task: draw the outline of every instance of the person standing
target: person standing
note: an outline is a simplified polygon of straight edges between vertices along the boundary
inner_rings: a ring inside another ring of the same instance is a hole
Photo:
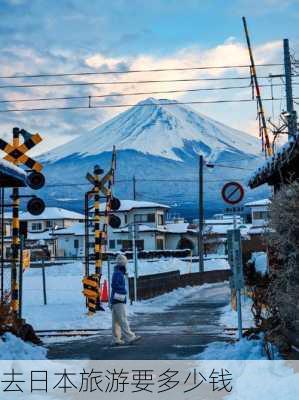
[[[127,299],[127,292],[125,282],[125,277],[128,260],[125,255],[119,254],[116,258],[116,264],[112,278],[111,291],[111,296],[110,301],[112,312],[112,332],[113,340],[112,344],[117,345],[121,345],[127,343],[131,344],[141,339],[141,337],[134,334],[131,330],[128,322],[127,315],[126,303]]]

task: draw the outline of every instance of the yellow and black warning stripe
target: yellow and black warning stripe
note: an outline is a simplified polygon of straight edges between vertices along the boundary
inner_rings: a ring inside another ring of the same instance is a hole
[[[43,168],[41,164],[36,161],[25,154],[29,150],[42,141],[42,139],[38,133],[36,133],[26,140],[23,144],[19,145],[19,141],[15,136],[13,141],[13,145],[11,145],[2,139],[0,139],[0,149],[7,153],[4,159],[11,162],[15,164],[24,164],[29,168],[36,171],[36,172],[40,172]]]
[[[83,278],[83,293],[84,295],[87,299],[87,303],[88,309],[90,313],[95,313],[99,296],[99,279],[96,275],[93,275]]]

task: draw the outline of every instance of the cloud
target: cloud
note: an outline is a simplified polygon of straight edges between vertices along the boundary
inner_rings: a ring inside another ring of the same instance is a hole
[[[135,56],[131,55],[121,56],[108,56],[101,52],[88,51],[76,52],[70,48],[49,48],[39,49],[16,45],[4,46],[1,51],[0,75],[42,73],[49,71],[60,72],[88,71],[92,72],[176,68],[200,66],[239,65],[249,64],[248,51],[244,44],[231,37],[209,49],[196,46],[182,48],[163,56],[158,56],[144,52]],[[248,69],[236,68],[230,70],[215,69],[211,70],[145,72],[128,74],[115,74],[64,78],[63,82],[97,82],[108,83],[102,85],[15,89],[1,90],[1,98],[7,100],[47,97],[88,96],[103,96],[118,93],[151,92],[161,92],[176,89],[187,89],[223,86],[224,82],[187,82],[165,83],[157,82],[139,84],[126,82],[163,80],[187,78],[191,79],[224,77],[248,75]],[[1,114],[0,132],[7,133],[14,125],[26,128],[30,131],[40,131],[46,139],[39,149],[45,150],[62,143],[77,135],[81,134],[105,121],[124,109],[111,109],[84,110],[70,111],[53,111]],[[241,107],[225,106],[221,108],[211,105],[194,107],[201,111],[206,111],[209,115],[230,125],[248,130],[255,118],[255,105],[251,106],[253,114],[246,116]],[[221,92],[165,93],[153,95],[153,97],[175,99],[184,101],[209,100],[224,98],[240,98],[251,95],[250,90],[240,91]],[[253,48],[257,64],[281,61],[281,42],[272,41]],[[43,102],[36,102],[0,105],[2,109],[16,107],[21,108],[83,106],[88,104],[88,98],[79,100],[66,100]],[[92,105],[109,104],[133,104],[151,95],[141,95],[106,97],[92,100]],[[37,79],[31,80],[20,79],[11,81],[15,83],[42,82],[62,82],[59,78]],[[234,109],[238,110],[238,115],[234,115]],[[232,85],[233,81],[228,81],[227,85]],[[265,75],[268,70],[262,70]]]

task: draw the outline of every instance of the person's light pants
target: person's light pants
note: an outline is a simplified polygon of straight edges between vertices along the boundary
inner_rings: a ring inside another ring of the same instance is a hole
[[[112,332],[113,340],[115,343],[119,343],[123,340],[127,342],[129,342],[135,338],[135,335],[131,330],[128,322],[126,308],[126,304],[122,303],[117,303],[112,305]]]

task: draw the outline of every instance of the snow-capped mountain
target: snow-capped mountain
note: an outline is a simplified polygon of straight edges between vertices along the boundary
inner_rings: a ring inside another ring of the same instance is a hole
[[[46,165],[45,171],[48,183],[54,185],[47,190],[49,201],[67,200],[78,209],[83,203],[83,192],[87,187],[71,185],[86,182],[85,177],[87,171],[92,171],[94,164],[101,164],[105,169],[109,166],[112,148],[115,144],[117,151],[117,179],[121,181],[115,186],[119,196],[125,198],[132,198],[132,185],[130,181],[135,174],[137,181],[137,199],[145,200],[163,201],[181,210],[183,204],[189,211],[196,207],[198,173],[197,169],[199,153],[207,160],[222,163],[211,171],[207,169],[205,173],[205,190],[208,209],[219,208],[221,203],[219,194],[221,186],[226,179],[245,180],[261,158],[259,141],[255,137],[222,124],[172,100],[158,100],[150,98],[139,103],[92,130],[79,136],[73,140],[44,154],[40,158]],[[223,168],[222,164],[243,168],[242,170]],[[55,184],[61,185],[55,188]]]
[[[118,150],[133,150],[143,153],[179,161],[183,161],[185,157],[199,153],[216,158],[223,152],[240,153],[257,156],[261,150],[258,140],[252,136],[229,127],[192,110],[189,106],[181,105],[174,101],[149,98],[139,103],[135,106],[89,132],[83,134],[74,140],[55,149],[45,155],[44,160],[55,161],[76,153],[81,157],[99,154],[106,151],[110,151],[115,144]]]

